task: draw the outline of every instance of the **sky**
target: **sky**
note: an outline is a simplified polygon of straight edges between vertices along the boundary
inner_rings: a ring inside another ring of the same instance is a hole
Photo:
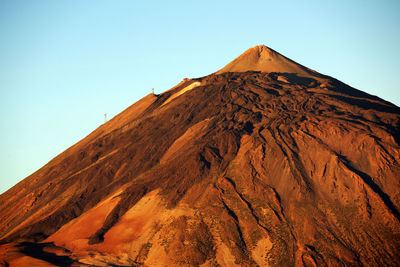
[[[371,1],[367,0],[341,1],[233,1],[196,1],[50,0],[0,0],[0,194],[44,165],[54,157],[90,133],[104,122],[104,112],[111,118],[155,89],[155,93],[160,93],[174,86],[186,77],[191,78],[205,76],[218,70],[249,48],[257,45],[264,44],[297,62],[319,72],[336,78],[351,86],[382,98],[400,106],[400,96],[398,78],[400,74],[400,1]]]

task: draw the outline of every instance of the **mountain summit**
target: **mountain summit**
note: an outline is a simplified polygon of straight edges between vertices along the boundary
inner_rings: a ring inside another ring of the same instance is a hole
[[[292,73],[307,77],[317,75],[317,73],[289,59],[270,48],[264,45],[260,45],[251,48],[247,50],[237,58],[220,70],[215,73],[220,74],[227,72],[243,72],[252,71],[269,72]]]
[[[337,80],[310,70],[264,46],[258,46],[248,50],[220,71],[204,77],[185,80],[160,95],[151,94],[138,101],[0,196],[0,264],[7,266],[68,266],[72,265],[113,266],[399,266],[400,260],[400,109],[393,104],[355,89]]]

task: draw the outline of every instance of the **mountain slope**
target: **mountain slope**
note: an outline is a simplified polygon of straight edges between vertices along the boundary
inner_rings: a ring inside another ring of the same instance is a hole
[[[352,88],[334,79],[317,73],[287,59],[263,45],[249,50],[215,74],[186,81],[160,95],[149,95],[97,129],[87,137],[54,159],[41,169],[0,196],[0,237],[4,243],[2,250],[18,247],[20,252],[0,254],[11,265],[25,255],[53,264],[52,259],[73,263],[131,265],[185,265],[260,266],[357,265],[400,264],[400,244],[400,109],[385,101]],[[43,252],[32,254],[32,250]]]

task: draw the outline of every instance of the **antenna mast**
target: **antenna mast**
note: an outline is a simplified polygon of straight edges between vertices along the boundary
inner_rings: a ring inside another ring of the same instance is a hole
[[[104,113],[104,123],[108,122],[107,121],[107,113]]]

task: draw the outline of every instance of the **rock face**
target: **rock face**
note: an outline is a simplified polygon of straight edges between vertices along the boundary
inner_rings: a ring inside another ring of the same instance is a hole
[[[11,265],[18,265],[30,259],[45,264],[71,264],[161,266],[273,266],[400,265],[400,109],[393,104],[350,87],[332,78],[303,67],[265,46],[258,46],[250,49],[220,71],[205,77],[186,80],[161,95],[148,95],[97,129],[91,134],[58,156],[42,168],[0,196],[0,258]]]

